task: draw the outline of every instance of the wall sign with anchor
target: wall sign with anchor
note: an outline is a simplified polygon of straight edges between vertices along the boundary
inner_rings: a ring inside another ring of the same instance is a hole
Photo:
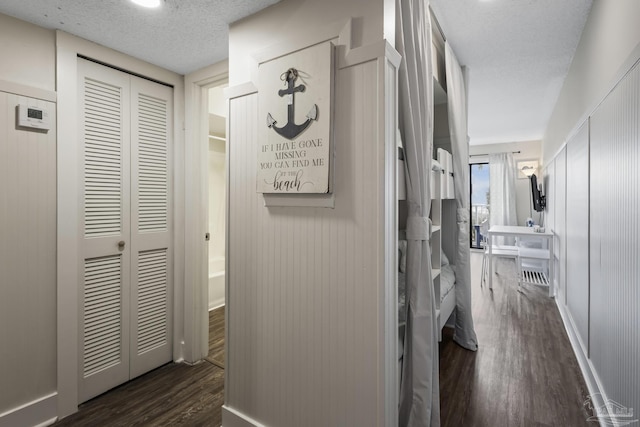
[[[327,42],[263,63],[259,66],[258,90],[260,126],[258,149],[257,176],[257,193],[319,194],[331,193],[332,130],[333,44]]]
[[[315,103],[306,115],[307,120],[300,124],[295,124],[295,101],[294,94],[297,92],[304,92],[306,87],[303,83],[296,87],[295,82],[298,77],[298,70],[292,68],[283,73],[281,79],[287,81],[287,89],[278,90],[279,97],[288,97],[287,118],[287,123],[282,127],[276,126],[277,122],[269,112],[267,119],[267,126],[283,137],[293,141],[297,137],[310,125],[312,120],[316,120],[318,113],[317,105]]]

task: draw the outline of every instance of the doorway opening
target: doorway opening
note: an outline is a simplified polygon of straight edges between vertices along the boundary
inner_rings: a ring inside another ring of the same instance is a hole
[[[227,103],[223,91],[228,85],[224,84],[208,88],[208,227],[208,282],[209,334],[209,348],[207,360],[224,369],[225,361],[225,323],[225,278],[226,190],[226,160],[227,144],[226,131],[228,112]]]

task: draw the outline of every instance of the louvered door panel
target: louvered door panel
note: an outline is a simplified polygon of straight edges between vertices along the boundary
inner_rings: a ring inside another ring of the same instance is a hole
[[[131,302],[132,306],[131,349],[131,378],[140,375],[162,364],[172,360],[171,329],[172,319],[172,287],[170,217],[171,195],[170,163],[172,126],[172,89],[133,76],[131,81],[132,117],[132,229],[132,287]]]
[[[120,255],[85,260],[84,279],[84,352],[83,369],[85,378],[120,363],[122,356],[121,340],[123,326],[121,309],[122,291],[121,274],[122,268]]]
[[[138,262],[138,339],[136,351],[138,356],[168,343],[167,324],[166,312],[168,308],[167,293],[168,278],[167,273],[167,250],[162,250],[140,252]]]
[[[139,175],[139,232],[167,231],[168,198],[167,143],[167,101],[155,98],[139,93],[138,102],[139,139],[138,143],[139,157],[138,161]]]
[[[123,100],[121,88],[110,84],[92,79],[86,77],[84,91],[85,104],[84,109],[84,153],[85,167],[84,171],[85,197],[85,237],[121,234],[122,210],[122,139],[123,132],[121,114]]]
[[[80,132],[83,148],[81,158],[83,172],[81,189],[82,197],[81,248],[82,260],[80,272],[83,284],[79,322],[81,337],[79,352],[80,368],[79,396],[81,402],[129,380],[129,332],[130,256],[129,244],[130,236],[130,223],[129,218],[130,204],[129,153],[130,141],[129,76],[79,58],[78,63],[79,82]]]

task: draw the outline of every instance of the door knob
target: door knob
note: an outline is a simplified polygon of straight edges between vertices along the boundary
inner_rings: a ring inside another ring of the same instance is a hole
[[[205,235],[205,240],[208,241],[210,240],[210,234],[208,231]]]
[[[125,241],[122,240],[118,242],[118,248],[120,249],[124,249],[125,245]]]

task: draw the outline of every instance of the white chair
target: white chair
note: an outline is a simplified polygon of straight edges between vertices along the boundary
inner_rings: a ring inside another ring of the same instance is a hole
[[[489,262],[491,262],[489,255],[488,232],[489,226],[487,219],[480,224],[481,242],[481,246],[484,248],[481,279],[480,285],[482,286],[486,278],[489,268]],[[507,245],[500,245],[492,244],[491,251],[492,257],[512,258],[516,260],[516,267],[520,266],[518,259],[518,248],[517,241],[515,246]],[[518,270],[518,284],[520,287],[520,273]],[[496,267],[496,273],[498,273],[497,266]]]
[[[518,247],[518,260],[519,283],[518,290],[521,291],[521,287],[523,283],[545,286],[549,286],[549,279],[548,274],[550,258],[550,253],[548,248],[544,247],[541,239],[532,238],[520,240]]]

